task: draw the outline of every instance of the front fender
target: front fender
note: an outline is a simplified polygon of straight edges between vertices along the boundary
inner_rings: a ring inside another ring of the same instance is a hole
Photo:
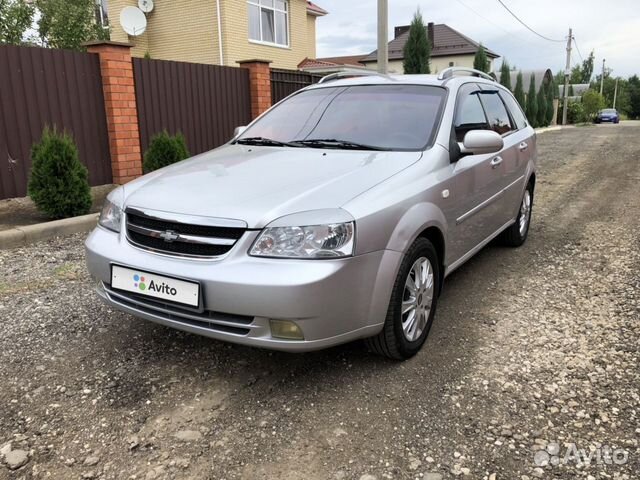
[[[445,246],[447,243],[447,224],[445,216],[439,207],[433,203],[425,202],[414,205],[405,212],[398,222],[389,239],[386,249],[404,253],[413,243],[427,228],[434,227],[438,229],[443,237]]]

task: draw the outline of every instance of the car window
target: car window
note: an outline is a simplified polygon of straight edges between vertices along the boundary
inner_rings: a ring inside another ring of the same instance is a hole
[[[419,85],[400,85],[363,85],[344,87],[329,87],[307,90],[293,96],[276,106],[245,131],[239,139],[257,137],[267,138],[281,142],[308,141],[322,139],[333,139],[392,150],[421,150],[432,143],[439,123],[447,90],[440,87]]]
[[[527,127],[527,121],[526,117],[516,99],[509,93],[500,90],[499,94],[501,98],[502,98],[510,113],[512,118],[516,125],[517,129],[521,129]]]
[[[456,110],[455,123],[455,128],[456,138],[458,142],[462,142],[466,133],[471,130],[484,129],[488,129],[487,119],[482,105],[479,96],[480,91],[478,87],[474,85],[470,85],[462,88],[458,98],[459,98]]]
[[[502,135],[506,134],[513,129],[510,119],[504,104],[497,91],[483,91],[480,96],[486,112],[489,123],[490,129]]]

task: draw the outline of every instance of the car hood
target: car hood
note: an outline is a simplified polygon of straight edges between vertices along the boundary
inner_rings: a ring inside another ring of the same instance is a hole
[[[244,220],[250,228],[259,228],[284,215],[305,211],[340,207],[350,200],[419,160],[423,152],[379,152],[347,150],[227,145],[144,176],[124,186],[125,206],[192,215]]]

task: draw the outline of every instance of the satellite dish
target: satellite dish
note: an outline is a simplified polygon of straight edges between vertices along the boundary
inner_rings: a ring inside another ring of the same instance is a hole
[[[129,6],[122,9],[120,13],[120,23],[124,31],[131,36],[137,36],[142,34],[146,30],[147,22],[145,14],[139,9],[133,6]]]
[[[153,9],[154,8],[154,4],[153,0],[139,0],[138,3],[138,7],[142,12],[146,13],[150,13]]]

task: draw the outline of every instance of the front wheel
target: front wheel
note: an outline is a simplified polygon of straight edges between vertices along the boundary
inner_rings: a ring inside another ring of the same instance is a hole
[[[437,253],[431,242],[425,238],[418,238],[409,249],[402,262],[394,286],[383,329],[377,336],[366,339],[367,346],[375,353],[397,360],[402,360],[412,357],[420,350],[426,339],[432,324],[436,308],[441,275]]]
[[[533,184],[530,182],[525,189],[516,221],[501,234],[502,243],[508,246],[517,247],[521,246],[526,241],[530,225],[533,202]]]

